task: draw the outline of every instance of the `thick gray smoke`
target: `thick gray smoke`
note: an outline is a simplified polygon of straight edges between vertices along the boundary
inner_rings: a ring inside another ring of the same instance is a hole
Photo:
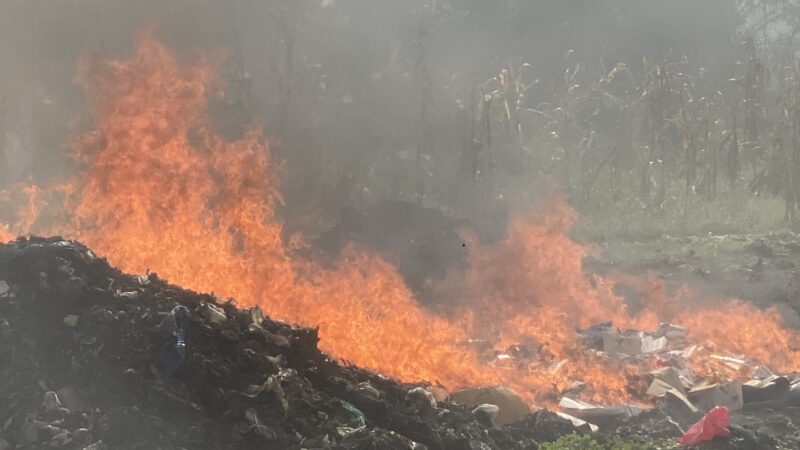
[[[281,140],[274,150],[288,162],[285,186],[289,215],[320,225],[334,219],[342,207],[364,207],[384,199],[417,201],[458,216],[473,216],[499,203],[505,209],[518,192],[535,189],[530,180],[566,176],[539,163],[528,165],[502,159],[503,136],[480,111],[486,94],[510,79],[525,90],[511,107],[532,111],[566,89],[565,76],[575,85],[593,83],[621,62],[641,75],[643,62],[685,58],[706,71],[731,62],[737,49],[734,39],[743,21],[731,0],[562,0],[554,1],[514,0],[282,0],[203,1],[199,0],[87,0],[60,2],[41,0],[7,0],[0,3],[0,163],[2,184],[30,180],[44,184],[72,171],[64,146],[71,122],[84,111],[82,93],[72,85],[77,57],[94,53],[129,55],[136,32],[148,26],[177,53],[194,48],[229,50],[227,61],[219,70],[227,86],[225,100],[212,106],[219,132],[237,135],[249,121],[264,124],[267,134]],[[522,162],[532,150],[522,144]],[[516,72],[497,78],[505,67]]]

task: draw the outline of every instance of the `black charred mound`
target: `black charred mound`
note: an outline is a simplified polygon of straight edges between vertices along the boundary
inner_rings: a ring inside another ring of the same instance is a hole
[[[440,402],[436,406],[408,393],[411,387],[353,367],[342,367],[318,351],[316,330],[296,327],[260,316],[257,310],[237,309],[233,304],[167,284],[156,276],[138,277],[123,274],[79,244],[58,239],[29,238],[0,246],[0,450],[26,448],[105,449],[303,449],[536,449],[537,441],[552,440],[574,428],[550,412],[538,412],[513,425],[503,428],[455,404]],[[187,307],[190,313],[185,329],[185,360],[175,373],[166,374],[164,321],[178,304]],[[208,314],[209,304],[219,306],[225,315]]]

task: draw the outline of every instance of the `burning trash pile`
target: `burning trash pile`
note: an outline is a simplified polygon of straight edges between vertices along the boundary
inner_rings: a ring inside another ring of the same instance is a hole
[[[621,331],[612,327],[611,321],[577,331],[587,346],[606,358],[639,367],[638,375],[631,377],[631,389],[643,392],[651,404],[682,432],[690,428],[691,424],[701,424],[709,418],[717,417],[725,411],[724,426],[720,426],[717,433],[711,433],[698,440],[683,438],[678,442],[691,444],[729,435],[727,414],[731,412],[769,410],[786,407],[792,410],[800,404],[800,373],[775,373],[768,368],[739,357],[712,354],[701,346],[690,341],[685,328],[664,322],[653,333],[631,330]],[[565,414],[560,414],[578,424],[586,422],[596,431],[597,425],[612,424],[642,414],[644,409],[635,405],[625,405],[606,407],[585,402],[571,397],[572,391],[560,399],[559,406]],[[703,366],[698,371],[694,370],[699,360]],[[578,393],[582,386],[578,384],[572,392]]]
[[[426,384],[402,384],[355,367],[339,365],[317,349],[317,331],[266,318],[257,307],[240,309],[213,296],[186,291],[162,281],[157,274],[126,276],[82,246],[62,239],[22,238],[0,247],[0,424],[0,449],[29,448],[99,449],[110,448],[464,449],[530,449],[569,433],[594,433],[601,440],[623,435],[646,443],[657,437],[674,439],[712,406],[730,409],[732,439],[719,448],[776,448],[777,443],[800,444],[800,400],[792,378],[774,375],[761,366],[753,371],[754,381],[707,384],[693,378],[689,369],[676,369],[686,350],[669,350],[685,339],[682,329],[674,326],[661,327],[657,335],[617,331],[605,323],[580,331],[587,343],[611,358],[670,361],[672,366],[651,371],[648,395],[664,400],[658,407],[644,412],[636,406],[602,407],[565,396],[561,399],[561,412],[535,411],[505,388],[471,388],[451,392]],[[732,359],[720,359],[725,366],[742,372],[748,365]]]
[[[258,308],[238,309],[211,296],[189,292],[163,282],[156,274],[125,276],[83,246],[58,239],[30,238],[0,246],[0,425],[0,449],[29,448],[99,449],[110,448],[151,449],[155,448],[408,449],[534,449],[540,443],[577,430],[567,421],[545,411],[523,417],[515,424],[499,425],[505,418],[496,405],[462,406],[429,386],[404,385],[357,368],[337,365],[318,350],[316,330],[295,327],[264,317]]]
[[[608,359],[639,367],[638,374],[632,378],[632,390],[638,384],[650,400],[664,400],[680,417],[688,417],[707,412],[718,406],[723,406],[731,410],[741,410],[745,404],[753,404],[782,398],[800,379],[796,379],[794,374],[775,375],[769,368],[749,363],[745,360],[735,357],[710,354],[700,346],[689,342],[686,329],[676,325],[664,323],[653,333],[634,330],[621,331],[613,328],[611,321],[578,331],[586,346]],[[566,393],[558,405],[581,418],[588,419],[594,418],[599,422],[616,415],[629,417],[639,414],[643,409],[633,406],[603,408],[573,399]],[[703,355],[704,371],[708,376],[699,375],[692,368],[697,355]],[[578,384],[572,392],[579,392],[582,385]]]
[[[334,239],[335,256],[325,260],[304,237],[287,233],[277,209],[281,205],[280,178],[267,143],[255,127],[231,142],[215,133],[209,117],[208,101],[222,95],[209,58],[200,54],[196,64],[185,65],[152,36],[144,35],[131,58],[90,58],[80,63],[78,81],[86,92],[90,115],[69,143],[79,167],[69,181],[45,187],[19,186],[0,194],[0,241],[30,234],[64,236],[84,243],[127,273],[157,273],[174,284],[236,300],[241,308],[167,285],[156,276],[126,277],[75,243],[21,239],[0,251],[0,354],[1,358],[0,448],[45,445],[82,449],[98,442],[118,447],[145,437],[166,447],[381,448],[529,448],[575,430],[647,437],[660,428],[673,441],[715,406],[728,408],[732,444],[743,436],[760,443],[771,436],[792,436],[794,372],[800,372],[800,334],[784,325],[777,309],[762,310],[744,301],[705,298],[686,288],[671,292],[655,279],[598,276],[584,271],[583,260],[590,251],[568,237],[575,215],[565,201],[555,200],[536,214],[513,216],[504,239],[488,244],[466,232],[457,251],[459,270],[443,270],[434,284],[415,263],[394,265],[370,247]],[[751,407],[777,408],[781,421],[765,412],[745,428],[736,428]],[[397,241],[411,257],[427,256],[412,242]],[[614,291],[621,284],[632,288],[640,297],[631,301]],[[315,329],[297,328],[260,317],[258,313]],[[427,303],[416,297],[415,290],[442,300]],[[559,408],[561,417],[542,411]]]

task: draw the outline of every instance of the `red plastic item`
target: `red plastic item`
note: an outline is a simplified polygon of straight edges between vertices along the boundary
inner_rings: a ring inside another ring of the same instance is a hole
[[[727,407],[721,406],[717,406],[711,410],[708,414],[690,427],[685,434],[677,439],[678,444],[689,446],[709,441],[718,436],[723,437],[730,437],[729,422],[729,411]]]

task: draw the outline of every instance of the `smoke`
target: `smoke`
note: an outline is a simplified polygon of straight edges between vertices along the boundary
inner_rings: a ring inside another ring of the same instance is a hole
[[[292,0],[246,0],[231,2],[208,0],[86,0],[56,4],[43,0],[1,2],[0,15],[0,189],[17,183],[47,185],[67,180],[80,168],[67,149],[67,138],[84,130],[91,121],[84,92],[75,83],[78,59],[90,55],[126,57],[134,52],[134,35],[146,27],[181,58],[190,58],[196,49],[224,52],[218,70],[223,96],[208,99],[213,131],[231,140],[242,138],[253,123],[264,127],[264,134],[274,141],[270,148],[285,163],[282,175],[283,204],[276,206],[288,233],[299,230],[310,236],[323,234],[352,211],[365,210],[384,201],[417,203],[468,222],[481,240],[500,240],[507,229],[507,217],[552,196],[559,186],[573,182],[571,174],[531,155],[539,151],[540,139],[513,150],[514,134],[485,119],[480,108],[486,94],[510,78],[526,87],[516,106],[526,113],[565,89],[565,72],[574,75],[574,84],[589,84],[622,61],[638,72],[643,59],[657,61],[683,54],[699,64],[726,64],[742,19],[729,0],[697,1],[572,0],[560,2],[451,0]],[[418,253],[435,252],[429,259],[451,261],[453,249],[409,250],[405,239],[383,249],[402,256],[401,266],[420,267]],[[392,230],[403,238],[409,233],[424,244],[436,238],[424,231]],[[576,158],[558,144],[547,157],[552,160]],[[386,229],[369,230],[372,248]],[[617,124],[604,122],[597,126],[614,136]],[[489,114],[504,115],[498,100]],[[349,238],[359,240],[355,230],[348,230]]]
[[[599,2],[572,1],[552,2],[512,1],[488,2],[469,0],[395,2],[387,0],[210,1],[186,0],[155,1],[91,0],[63,3],[38,0],[2,2],[0,15],[0,91],[3,131],[1,182],[6,184],[30,179],[43,183],[68,175],[74,168],[62,145],[77,117],[86,110],[84,95],[73,84],[78,57],[88,54],[129,55],[136,30],[152,25],[158,38],[182,55],[194,48],[228,50],[223,72],[227,95],[211,110],[217,128],[234,139],[252,122],[263,124],[268,135],[281,140],[275,151],[288,161],[286,188],[289,222],[302,229],[334,219],[342,206],[364,207],[386,198],[417,201],[456,215],[477,219],[492,203],[507,209],[536,195],[523,174],[512,173],[498,161],[483,161],[477,171],[488,177],[475,187],[462,174],[473,171],[465,155],[478,118],[472,117],[476,92],[508,63],[529,63],[524,81],[536,86],[527,93],[526,105],[536,105],[561,88],[564,70],[581,62],[585,67],[660,59],[673,53],[701,60],[727,52],[740,20],[730,2],[604,0]],[[585,68],[581,76],[592,77]]]
[[[303,239],[281,236],[317,211],[308,227],[325,225],[325,213],[343,206],[364,207],[385,197],[440,208],[451,214],[487,219],[488,229],[498,228],[503,210],[551,196],[543,187],[548,176],[532,177],[492,147],[501,143],[489,117],[474,165],[451,145],[463,122],[452,109],[465,105],[463,94],[489,66],[476,45],[474,63],[454,60],[452,53],[466,56],[470,43],[443,47],[444,38],[476,20],[473,12],[494,25],[524,12],[517,3],[496,10],[423,3],[404,20],[407,5],[359,4],[340,2],[223,8],[220,3],[177,2],[156,12],[133,8],[128,25],[149,27],[181,55],[146,36],[132,56],[124,43],[125,31],[105,32],[105,15],[95,14],[94,41],[83,31],[68,34],[53,50],[83,54],[76,84],[58,85],[58,70],[38,81],[27,80],[31,100],[16,95],[22,125],[5,133],[34,139],[28,170],[37,182],[82,165],[75,180],[39,195],[35,187],[24,191],[31,214],[19,218],[25,231],[37,220],[38,203],[63,194],[68,214],[53,229],[82,240],[128,271],[142,272],[151,268],[177,283],[238,298],[288,320],[320,328],[323,348],[338,357],[404,380],[438,379],[448,387],[495,383],[508,385],[546,402],[552,386],[580,377],[597,386],[596,399],[627,399],[621,373],[600,365],[587,354],[565,367],[566,377],[533,369],[523,381],[514,373],[481,365],[476,354],[464,349],[471,332],[499,337],[504,345],[533,339],[549,366],[575,354],[574,329],[611,318],[617,325],[656,328],[659,319],[687,323],[692,336],[714,348],[749,354],[778,368],[795,367],[794,334],[781,326],[777,310],[761,312],[742,302],[730,302],[731,321],[711,324],[719,309],[700,305],[686,292],[673,298],[656,285],[646,308],[631,316],[610,280],[583,275],[584,249],[566,236],[575,215],[564,201],[549,202],[545,213],[511,220],[506,237],[493,245],[465,235],[463,245],[470,261],[454,291],[448,280],[432,289],[464,298],[467,306],[455,316],[436,316],[420,306],[393,266],[368,251],[348,245],[331,269],[294,254],[306,248]],[[496,91],[479,96],[487,115],[498,111],[507,136],[514,136],[511,108],[520,112],[526,76],[558,67],[510,63],[480,87]],[[69,162],[57,143],[59,116],[83,111],[71,125],[76,160]],[[279,182],[271,148],[288,164]],[[69,10],[63,21],[87,24],[85,16]],[[263,123],[275,146],[267,144],[252,123]],[[579,63],[567,72],[572,89],[581,74]],[[193,52],[193,48],[227,48],[219,54]],[[579,57],[581,50],[569,49],[562,58]],[[680,40],[657,39],[665,46],[680,45]],[[256,28],[259,20],[271,21],[273,28]],[[597,13],[567,8],[566,15]],[[263,48],[255,44],[258,34],[268,38]],[[471,183],[453,182],[465,174],[471,175]],[[501,54],[508,40],[491,47]],[[729,339],[747,329],[746,340]],[[31,58],[29,68],[45,63]],[[75,85],[81,86],[85,95],[75,95]],[[108,53],[126,56],[95,58]]]

